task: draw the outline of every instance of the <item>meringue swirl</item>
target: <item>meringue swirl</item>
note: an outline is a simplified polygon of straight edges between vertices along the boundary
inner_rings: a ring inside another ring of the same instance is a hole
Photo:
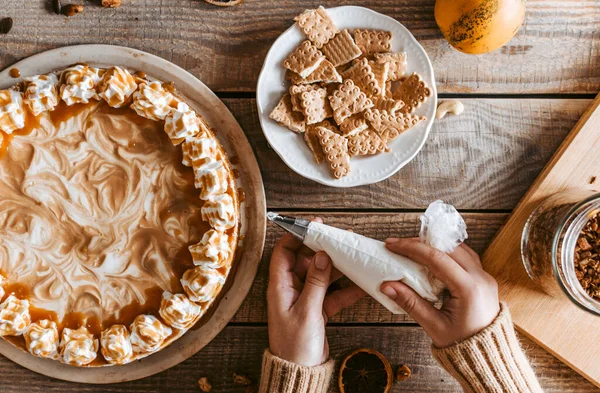
[[[116,66],[104,72],[104,75],[97,88],[98,95],[108,103],[111,107],[116,108],[121,107],[127,103],[132,95],[136,90],[138,86],[133,76],[125,69]]]
[[[172,294],[167,291],[163,293],[163,298],[159,312],[164,321],[172,327],[179,330],[189,329],[197,319],[202,310],[201,307],[195,304],[184,294]]]
[[[1,273],[0,276],[0,299],[2,299],[4,297],[5,293],[5,291],[3,287],[3,283],[6,279],[5,278]],[[1,139],[0,141],[1,143]]]
[[[79,103],[88,104],[91,99],[98,100],[100,99],[95,89],[102,76],[103,70],[85,65],[77,65],[64,70],[61,78],[64,82],[60,89],[60,95],[63,101],[69,106]]]
[[[125,325],[113,325],[101,333],[101,352],[106,361],[112,364],[125,364],[131,362],[133,351],[130,339],[130,334]]]
[[[226,234],[215,230],[211,230],[205,233],[201,241],[197,244],[189,246],[189,249],[192,256],[194,265],[199,266],[204,266],[209,268],[218,269],[226,266],[230,260],[232,251],[229,242],[229,236]]]
[[[29,301],[20,299],[11,294],[0,306],[0,336],[17,336],[24,333],[31,322],[29,311]]]
[[[158,121],[165,120],[166,116],[170,113],[173,108],[171,106],[175,101],[173,95],[163,88],[162,82],[154,81],[147,83],[142,83],[137,91],[133,95],[134,101],[130,108],[135,110],[138,115],[153,120]]]
[[[62,334],[62,339],[60,343],[60,355],[64,363],[77,366],[87,365],[96,359],[98,348],[98,340],[83,326],[75,330],[67,328],[64,328]]]
[[[23,128],[25,125],[25,114],[23,106],[23,101],[21,93],[11,89],[7,90],[0,90],[0,130],[7,134],[11,134],[14,131]]]
[[[134,351],[143,353],[148,352],[153,352],[159,349],[166,338],[172,334],[172,330],[155,317],[150,315],[138,315],[130,327],[131,333],[130,339]]]
[[[209,197],[202,207],[201,212],[203,220],[209,222],[212,227],[222,231],[233,228],[237,223],[237,217],[233,199],[229,194],[221,194],[219,195]]]
[[[187,270],[182,277],[181,282],[185,292],[192,301],[200,303],[206,303],[215,299],[225,282],[225,278],[218,270],[208,268],[203,266],[199,266],[192,269]]]
[[[176,108],[173,108],[165,119],[165,131],[174,145],[178,145],[186,139],[195,136],[200,130],[200,119],[192,109],[185,102],[179,102]]]
[[[200,198],[206,200],[214,196],[227,192],[229,185],[229,172],[222,160],[217,160],[207,157],[193,161],[193,166],[195,177],[195,187],[200,190]]]
[[[214,158],[216,159],[219,152],[218,145],[216,141],[203,135],[197,135],[196,137],[188,138],[185,141],[182,145],[183,157],[182,162],[185,166],[192,167],[194,160],[197,160],[205,158]]]
[[[48,74],[40,75],[25,79],[27,88],[25,89],[24,100],[27,105],[34,116],[36,116],[45,111],[52,111],[57,106],[59,101],[58,92],[58,79],[56,75],[52,73]]]
[[[57,326],[54,321],[44,319],[37,322],[32,323],[28,328],[24,334],[25,341],[27,350],[34,355],[43,358],[58,360],[59,356],[58,352],[59,336]]]

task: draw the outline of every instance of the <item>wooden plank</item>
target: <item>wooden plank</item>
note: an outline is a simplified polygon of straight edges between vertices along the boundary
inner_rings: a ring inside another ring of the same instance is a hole
[[[269,208],[338,209],[369,209],[384,208],[423,209],[434,199],[442,199],[453,204],[460,209],[513,209],[521,197],[589,104],[590,100],[570,99],[464,99],[465,111],[461,116],[450,116],[435,122],[430,137],[420,154],[410,163],[389,179],[377,184],[349,189],[340,189],[325,187],[304,178],[289,169],[267,144],[259,124],[254,99],[224,99],[246,132],[261,166]],[[299,136],[298,143],[303,143]]]
[[[260,377],[261,357],[264,349],[268,347],[267,328],[263,326],[253,327],[230,326],[200,352],[183,363],[157,375],[138,381],[113,385],[83,385],[60,381],[39,375],[15,365],[0,355],[0,366],[3,376],[0,380],[0,391],[10,393],[56,392],[67,393],[114,393],[118,392],[139,393],[198,393],[197,379],[206,375],[213,385],[212,393],[243,393],[245,388],[232,383],[232,372],[244,373],[257,382]],[[329,327],[328,334],[331,352],[339,364],[344,355],[359,347],[371,347],[383,352],[393,365],[406,364],[412,369],[412,375],[408,380],[395,384],[393,392],[419,392],[458,393],[462,391],[457,383],[442,369],[435,362],[430,354],[430,342],[422,330],[416,327]],[[598,392],[595,387],[527,339],[523,339],[523,343],[529,358],[532,362],[546,393],[587,393]],[[332,392],[338,392],[334,382]]]
[[[274,40],[293,23],[293,17],[306,8],[313,8],[322,3],[327,6],[337,6],[339,2],[284,0],[275,2],[247,1],[234,8],[217,8],[198,0],[165,1],[159,0],[124,0],[121,8],[109,10],[85,1],[86,9],[82,14],[69,18],[52,13],[50,2],[43,0],[3,0],[0,5],[0,16],[12,16],[15,22],[10,34],[0,36],[0,68],[4,68],[23,58],[44,50],[73,44],[100,43],[129,46],[161,56],[190,71],[215,91],[254,91],[258,74],[266,54]],[[596,0],[587,0],[574,3],[567,0],[528,0],[525,24],[507,46],[490,54],[477,56],[463,54],[451,48],[438,30],[433,15],[434,0],[415,2],[408,0],[361,1],[366,6],[393,17],[409,28],[424,47],[433,62],[438,84],[438,91],[442,93],[596,93],[600,88],[600,6]]]
[[[345,229],[350,229],[366,236],[381,240],[394,236],[407,237],[418,236],[420,226],[419,219],[420,213],[319,213],[326,223]],[[257,323],[266,323],[267,319],[266,302],[266,290],[268,283],[268,274],[269,262],[273,247],[284,232],[276,226],[269,224],[263,259],[254,283],[248,296],[234,318],[232,322]],[[345,310],[331,320],[332,323],[399,323],[414,322],[406,315],[395,315],[391,313],[371,298],[365,298],[354,306]],[[468,213],[464,215],[468,228],[469,238],[467,243],[477,251],[481,253],[487,246],[490,240],[507,218],[507,214],[479,213]],[[287,214],[307,218],[313,218],[318,213],[300,213],[292,212]]]
[[[532,211],[545,199],[554,194],[568,189],[597,190],[598,186],[589,180],[600,175],[600,164],[598,160],[588,159],[595,156],[600,148],[600,94],[599,94],[521,201],[505,227],[498,235],[485,255],[485,268],[499,280],[502,299],[508,303],[513,311],[515,324],[526,334],[600,387],[600,331],[596,327],[599,321],[597,317],[578,308],[566,299],[551,297],[539,289],[529,278],[521,262],[520,241],[523,228]],[[547,317],[552,315],[550,325]]]

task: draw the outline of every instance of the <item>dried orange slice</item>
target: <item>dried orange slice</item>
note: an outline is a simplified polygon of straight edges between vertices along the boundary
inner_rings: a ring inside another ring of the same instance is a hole
[[[389,393],[393,384],[393,377],[392,368],[388,360],[379,352],[375,350],[366,348],[361,348],[348,355],[343,361],[339,372],[338,383],[341,393]]]

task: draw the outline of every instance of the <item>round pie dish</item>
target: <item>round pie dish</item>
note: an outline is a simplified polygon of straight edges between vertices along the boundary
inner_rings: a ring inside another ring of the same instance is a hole
[[[4,207],[0,223],[2,243],[0,326],[0,353],[37,372],[70,381],[105,383],[132,380],[159,372],[187,358],[208,343],[234,314],[250,288],[263,249],[265,204],[259,169],[243,132],[226,107],[196,78],[165,60],[128,48],[99,45],[88,45],[48,51],[15,64],[23,79],[9,79],[7,70],[2,72],[0,123],[2,142],[0,152],[0,202]]]
[[[407,61],[405,75],[417,73],[431,90],[431,97],[416,110],[415,114],[427,118],[389,142],[390,153],[356,158],[348,175],[339,179],[333,178],[326,164],[317,164],[310,149],[302,140],[302,136],[288,130],[269,117],[281,97],[287,92],[286,79],[286,70],[282,65],[284,61],[306,38],[296,23],[285,31],[273,44],[266,57],[257,84],[257,105],[261,126],[269,144],[292,170],[302,176],[327,186],[343,188],[372,184],[382,181],[393,175],[414,158],[422,148],[428,136],[433,123],[437,104],[437,95],[433,67],[425,51],[408,29],[391,17],[376,12],[367,8],[355,6],[342,6],[325,9],[339,30],[360,28],[389,31],[392,35],[391,52],[405,52]]]

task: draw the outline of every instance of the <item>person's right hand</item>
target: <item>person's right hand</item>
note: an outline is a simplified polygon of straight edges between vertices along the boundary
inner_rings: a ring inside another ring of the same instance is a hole
[[[498,287],[494,278],[483,270],[479,256],[470,248],[462,243],[454,252],[447,254],[424,244],[417,239],[400,239],[392,238],[386,240],[386,247],[393,252],[405,256],[418,263],[425,265],[436,278],[446,284],[450,293],[450,297],[439,310],[402,282],[386,282],[381,285],[382,292],[392,299],[410,315],[415,321],[421,325],[438,348],[444,348],[471,337],[491,324],[499,312]]]

